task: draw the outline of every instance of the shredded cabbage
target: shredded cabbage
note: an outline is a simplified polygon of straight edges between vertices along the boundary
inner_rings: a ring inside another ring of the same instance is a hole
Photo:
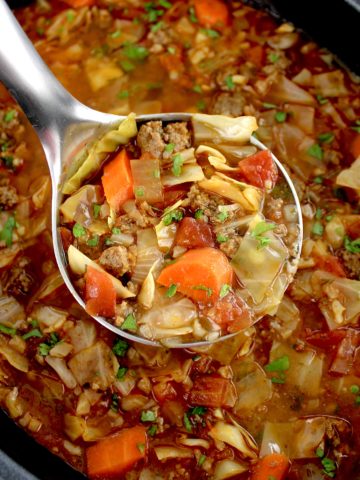
[[[257,129],[257,123],[255,117],[249,116],[245,116],[233,118],[227,116],[219,115],[193,114],[192,121],[194,132],[195,142],[198,144],[209,141],[213,143],[242,145],[249,142],[251,134]]]

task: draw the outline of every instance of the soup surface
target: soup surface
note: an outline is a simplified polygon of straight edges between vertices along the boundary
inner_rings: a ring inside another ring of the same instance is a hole
[[[3,88],[0,93],[0,402],[3,409],[36,440],[92,479],[242,479],[247,480],[360,479],[360,325],[360,221],[358,197],[360,190],[360,102],[358,80],[339,66],[331,54],[301,36],[291,24],[277,24],[267,15],[239,2],[206,1],[118,1],[68,0],[69,4],[41,0],[15,13],[52,71],[72,94],[90,107],[118,114],[181,111],[255,117],[259,126],[256,135],[289,169],[301,201],[305,230],[299,269],[275,314],[264,318],[232,338],[201,351],[147,347],[118,338],[96,324],[72,299],[56,269],[49,226],[50,179],[40,145],[20,110]],[[272,190],[265,217],[274,224],[284,224],[281,215],[291,221],[287,188],[279,181]],[[96,231],[86,238],[88,257],[96,248]],[[111,231],[110,241],[124,241],[125,232]],[[181,213],[197,222],[194,208]],[[105,199],[94,202],[100,218]],[[72,243],[74,222],[70,224],[68,241]],[[98,180],[98,195],[104,195]],[[177,202],[176,192],[169,205]]]

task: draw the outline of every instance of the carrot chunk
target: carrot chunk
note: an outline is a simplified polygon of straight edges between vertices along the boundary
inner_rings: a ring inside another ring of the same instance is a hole
[[[128,200],[134,198],[133,187],[133,181],[130,164],[130,160],[125,149],[123,149],[118,155],[104,167],[104,173],[102,177],[102,183],[107,201],[114,210],[118,211],[122,204]]]
[[[86,311],[91,315],[99,315],[107,317],[115,317],[116,297],[116,293],[114,285],[108,275],[104,272],[99,271],[88,265],[85,277],[85,287]]]
[[[88,476],[92,479],[102,479],[120,478],[120,475],[129,470],[136,462],[145,457],[146,445],[146,434],[145,427],[141,426],[138,426],[123,430],[118,434],[104,439],[86,449],[87,468]]]
[[[225,284],[231,284],[233,279],[233,270],[225,254],[214,248],[206,247],[188,251],[183,255],[174,263],[169,265],[163,269],[157,280],[158,284],[168,287],[173,284],[177,285],[177,290],[187,296],[194,300],[206,303],[213,303],[218,298],[221,288]]]
[[[251,480],[269,480],[270,478],[273,480],[284,480],[289,467],[289,460],[286,455],[279,453],[273,453],[265,456],[261,458],[255,467],[251,476]]]
[[[196,15],[200,23],[207,28],[217,26],[219,27],[224,26],[229,23],[229,12],[227,7],[223,1],[219,0],[195,0],[194,6]]]
[[[360,134],[357,134],[351,144],[350,151],[354,158],[357,159],[359,156],[360,158]]]

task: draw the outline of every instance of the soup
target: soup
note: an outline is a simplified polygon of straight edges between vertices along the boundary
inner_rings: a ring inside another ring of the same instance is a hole
[[[47,448],[90,478],[159,479],[299,479],[356,478],[359,474],[360,337],[359,328],[360,219],[358,210],[359,178],[359,87],[355,77],[338,65],[332,55],[306,39],[290,24],[276,24],[269,16],[239,2],[203,1],[106,2],[69,0],[69,4],[40,1],[15,13],[55,75],[76,98],[93,108],[122,115],[173,111],[198,112],[233,116],[255,116],[259,127],[255,134],[289,169],[300,199],[304,223],[304,242],[298,271],[276,311],[224,341],[204,349],[176,350],[150,347],[125,340],[98,326],[69,295],[56,268],[49,226],[50,179],[40,146],[22,113],[5,90],[1,90],[0,129],[0,247],[0,404],[13,420]],[[265,219],[277,224],[292,213],[285,205],[291,201],[286,185],[279,181],[273,188]],[[199,223],[192,208],[181,213]],[[114,231],[109,239],[127,233]],[[95,233],[85,240],[94,240]]]

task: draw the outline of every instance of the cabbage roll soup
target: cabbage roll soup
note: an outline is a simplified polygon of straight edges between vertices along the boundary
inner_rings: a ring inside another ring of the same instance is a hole
[[[137,132],[135,115],[131,115],[80,155],[70,167],[74,172],[64,184],[63,193],[69,194],[60,207],[62,225],[60,231],[75,285],[86,302],[88,314],[104,316],[122,330],[173,346],[196,340],[215,340],[223,335],[235,333],[250,326],[263,315],[275,313],[297,265],[299,246],[298,212],[289,186],[279,173],[269,151],[259,151],[249,143],[251,134],[257,127],[255,117],[234,118],[216,115],[195,114],[190,122],[171,122],[151,121],[143,123]],[[83,184],[91,175],[96,177],[89,183]]]
[[[14,12],[51,70],[75,97],[92,108],[121,116],[119,123],[74,157],[75,165],[64,172],[59,230],[71,280],[87,310],[79,305],[64,284],[54,259],[50,220],[51,181],[41,147],[26,119],[7,91],[0,86],[0,408],[0,445],[9,446],[1,424],[5,414],[65,463],[51,468],[43,457],[34,459],[33,468],[50,469],[44,477],[57,474],[69,480],[79,476],[66,464],[92,480],[359,480],[360,476],[360,85],[357,77],[338,63],[331,53],[303,36],[292,23],[280,22],[240,1],[206,0],[37,0]],[[301,256],[298,251],[300,232],[292,192],[268,151],[273,152],[290,175],[300,201],[304,227]],[[144,121],[136,125],[135,115],[184,111],[182,119],[165,123]],[[93,316],[120,330],[118,335],[100,325]],[[158,348],[134,340],[157,342]],[[195,344],[208,340],[215,342],[203,347]],[[258,139],[268,150],[256,148]]]

